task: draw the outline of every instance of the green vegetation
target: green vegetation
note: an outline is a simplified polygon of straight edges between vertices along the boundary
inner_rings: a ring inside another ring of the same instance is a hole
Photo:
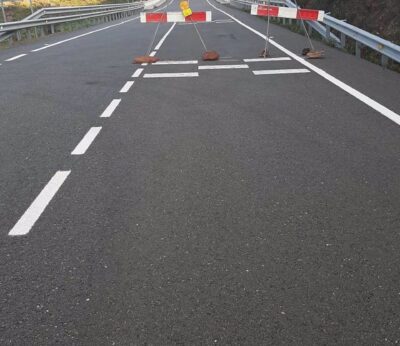
[[[126,2],[128,1],[116,0],[54,0],[48,1],[36,0],[32,0],[32,6],[34,11],[44,7],[65,6],[76,6],[95,5]],[[7,18],[7,21],[14,21],[23,19],[31,13],[29,1],[12,1],[14,2],[5,1],[4,6]],[[3,22],[3,17],[0,13],[0,22]]]

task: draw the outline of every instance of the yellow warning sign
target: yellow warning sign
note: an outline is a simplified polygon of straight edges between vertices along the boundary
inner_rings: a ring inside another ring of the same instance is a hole
[[[189,2],[185,0],[184,0],[180,2],[180,7],[184,16],[184,17],[188,17],[188,16],[192,15],[192,11],[189,6]]]

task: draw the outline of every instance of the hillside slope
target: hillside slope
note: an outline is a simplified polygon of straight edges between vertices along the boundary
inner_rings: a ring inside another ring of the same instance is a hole
[[[299,5],[303,7],[322,9],[330,13],[335,17],[341,19],[346,19],[350,23],[370,32],[378,35],[396,43],[400,44],[400,0],[298,0]]]

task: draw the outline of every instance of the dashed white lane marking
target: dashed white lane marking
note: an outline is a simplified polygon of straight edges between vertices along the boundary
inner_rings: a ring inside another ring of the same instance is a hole
[[[141,66],[148,66],[148,63],[142,63]]]
[[[4,60],[8,62],[16,60],[27,55],[28,54],[21,54],[16,56],[15,56],[11,58]]]
[[[233,23],[234,21],[230,19],[224,19],[220,20],[216,20],[213,22],[219,24],[228,23]]]
[[[189,73],[150,73],[144,74],[143,78],[172,78],[191,77],[197,77],[200,75],[196,72],[191,72]]]
[[[133,73],[132,78],[136,78],[140,76],[144,69],[143,68],[139,68]]]
[[[121,101],[121,99],[115,99],[111,101],[111,102],[103,112],[100,117],[105,118],[106,118],[110,117],[115,110],[118,106]]]
[[[134,83],[134,81],[127,81],[123,87],[121,88],[120,93],[127,93]]]
[[[240,64],[238,65],[208,65],[198,66],[198,69],[201,70],[227,69],[246,69],[250,67],[246,64]]]
[[[154,51],[150,53],[149,56],[154,57],[155,56],[157,52],[155,51]]]
[[[174,28],[176,24],[176,21],[162,38],[159,42],[154,49],[157,50],[159,50],[161,46],[164,42],[165,40]]]
[[[330,82],[362,102],[383,115],[397,124],[400,125],[400,115],[396,113],[362,93],[321,69],[310,63],[284,47],[273,40],[269,42],[284,53],[308,68]],[[266,36],[258,31],[247,25],[228,13],[220,9],[209,2],[209,0],[206,0],[210,6],[232,19],[239,24],[260,37],[264,40],[266,39]]]
[[[288,61],[293,60],[289,57],[280,57],[276,58],[261,58],[247,59],[243,59],[244,62],[265,62],[282,61]]]
[[[31,229],[39,218],[45,209],[62,185],[67,178],[71,171],[59,171],[55,173],[55,174],[43,189],[25,212],[8,234],[11,236],[18,236],[25,235],[30,232]]]
[[[311,72],[310,70],[306,69],[276,69],[274,70],[258,70],[252,71],[254,75],[265,75],[284,74],[292,74],[307,73]]]
[[[79,143],[71,153],[71,155],[84,155],[87,150],[99,133],[101,131],[102,127],[93,127],[89,129],[89,130]]]
[[[180,61],[171,61],[173,60],[167,61],[167,60],[165,61],[159,61],[152,64],[155,65],[171,65],[188,64],[198,64],[198,60],[194,60]]]

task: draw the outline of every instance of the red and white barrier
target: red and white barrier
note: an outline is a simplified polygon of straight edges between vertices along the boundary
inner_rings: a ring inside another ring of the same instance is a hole
[[[290,8],[273,6],[259,5],[255,4],[251,6],[251,15],[263,16],[278,17],[284,18],[297,19],[317,21],[323,21],[324,16],[325,12],[324,11],[305,9]]]
[[[143,23],[171,22],[211,22],[211,11],[204,11],[202,12],[193,12],[192,15],[185,17],[183,16],[182,12],[166,12],[162,13],[158,12],[153,13],[145,12],[140,13],[140,21]]]

